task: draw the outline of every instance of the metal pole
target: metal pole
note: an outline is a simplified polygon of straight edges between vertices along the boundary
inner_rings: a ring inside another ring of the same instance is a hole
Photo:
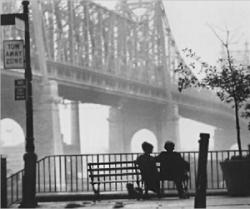
[[[4,158],[1,156],[0,155],[1,173],[0,171],[1,179],[1,189],[0,194],[1,192],[0,208],[7,208],[7,167],[6,158]]]
[[[198,166],[198,170],[196,182],[196,190],[195,199],[194,208],[206,208],[206,198],[207,178],[207,163],[208,147],[210,135],[206,133],[202,133],[200,134],[199,147],[199,153]]]
[[[24,165],[23,188],[23,196],[22,201],[20,207],[25,208],[32,208],[36,207],[35,192],[36,194],[36,166],[37,156],[34,152],[35,148],[34,146],[33,125],[33,115],[32,92],[32,76],[30,60],[30,45],[29,22],[29,10],[28,6],[30,1],[22,1],[23,9],[23,13],[25,24],[25,69],[26,91],[26,129],[26,142],[25,149],[26,153],[24,155]]]

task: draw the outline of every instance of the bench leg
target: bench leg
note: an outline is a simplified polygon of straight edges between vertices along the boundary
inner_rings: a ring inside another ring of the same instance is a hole
[[[94,192],[94,196],[93,201],[96,202],[96,200],[100,200],[100,185],[99,183],[96,190],[94,183],[93,185],[92,183],[92,188]]]
[[[148,193],[148,186],[146,182],[144,182],[144,191],[145,189],[143,197],[144,199],[148,199],[149,198]]]
[[[98,199],[98,202],[101,198],[100,197],[100,192],[98,191],[99,192],[95,192],[94,197],[94,201],[95,203]]]
[[[161,190],[160,192],[162,196],[164,193],[164,180],[162,180],[160,181],[161,185],[160,191]]]

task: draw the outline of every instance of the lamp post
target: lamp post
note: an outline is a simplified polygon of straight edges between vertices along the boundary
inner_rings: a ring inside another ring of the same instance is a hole
[[[28,6],[30,1],[22,1],[23,8],[23,12],[25,27],[25,71],[26,91],[27,95],[25,103],[26,111],[26,140],[25,149],[26,153],[24,155],[24,163],[23,190],[23,194],[22,201],[20,207],[27,208],[34,208],[37,204],[35,199],[36,187],[36,166],[37,156],[34,151],[35,149],[34,143],[33,124],[33,112],[32,89],[32,75],[30,59],[30,44],[29,21],[29,10]]]
[[[36,188],[36,166],[37,156],[34,151],[35,149],[34,143],[33,124],[33,113],[32,90],[32,75],[30,59],[30,43],[29,20],[29,10],[28,6],[30,1],[23,1],[22,3],[23,9],[23,13],[3,14],[1,16],[1,25],[16,25],[16,18],[20,19],[24,22],[25,28],[24,33],[25,31],[25,66],[24,64],[25,72],[25,77],[26,97],[25,101],[26,115],[26,134],[25,149],[25,153],[23,157],[24,161],[24,165],[23,186],[22,201],[20,205],[21,208],[33,208],[37,205],[35,200]]]

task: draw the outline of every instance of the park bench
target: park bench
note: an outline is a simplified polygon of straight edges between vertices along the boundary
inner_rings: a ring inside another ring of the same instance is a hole
[[[134,184],[135,182],[138,188],[139,188],[142,181],[141,179],[141,175],[140,171],[134,161],[118,161],[112,162],[96,162],[88,163],[88,172],[93,191],[96,199],[100,199],[100,191],[113,191],[122,190],[126,189],[126,185],[129,183]]]
[[[100,191],[115,191],[124,189],[128,183],[132,183],[132,184],[136,183],[136,186],[139,188],[143,187],[143,181],[142,183],[141,173],[137,164],[133,161],[112,161],[110,162],[96,162],[88,163],[88,172],[93,191],[95,195],[95,199],[100,199]],[[160,179],[161,183],[161,187],[162,195],[164,192],[164,181],[173,181],[173,179],[165,178],[164,179]],[[184,189],[187,190],[188,176],[183,183]],[[158,169],[160,169],[160,165],[161,164],[157,163]]]

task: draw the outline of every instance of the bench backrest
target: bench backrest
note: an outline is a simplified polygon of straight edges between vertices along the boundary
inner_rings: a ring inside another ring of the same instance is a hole
[[[110,183],[108,184],[117,183],[125,183],[134,182],[139,183],[141,180],[140,170],[134,161],[123,161],[117,162],[100,162],[88,163],[88,170],[89,176],[91,180],[91,183],[97,184],[100,183]]]

